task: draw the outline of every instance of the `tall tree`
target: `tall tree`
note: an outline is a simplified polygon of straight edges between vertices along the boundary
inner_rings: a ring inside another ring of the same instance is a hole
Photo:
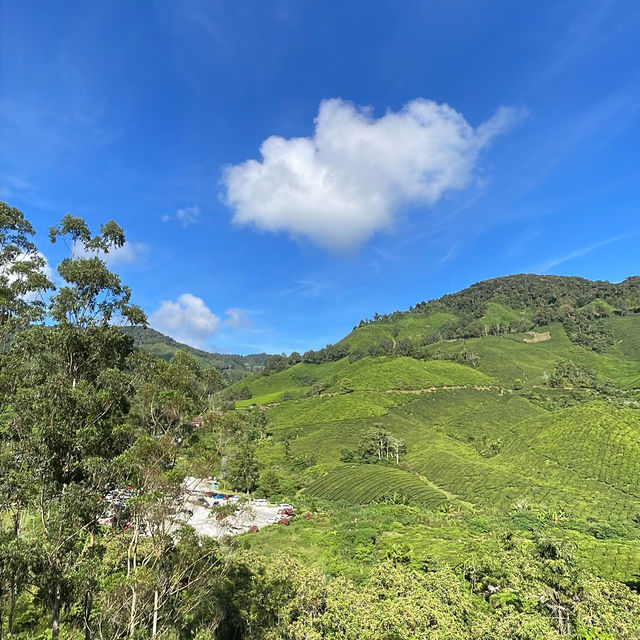
[[[19,381],[12,402],[15,413],[10,421],[11,431],[17,444],[15,464],[31,469],[31,486],[36,489],[41,535],[35,558],[38,570],[34,574],[39,593],[47,599],[50,608],[52,638],[58,637],[62,606],[71,588],[68,577],[90,554],[98,517],[103,507],[98,497],[109,475],[112,460],[127,443],[124,437],[128,390],[127,359],[133,349],[131,340],[111,323],[117,321],[138,324],[147,322],[142,310],[130,303],[131,291],[105,266],[109,252],[124,245],[125,239],[121,228],[112,221],[102,226],[99,234],[92,235],[83,219],[67,215],[50,232],[50,241],[64,240],[72,253],[59,264],[58,273],[64,283],[51,298],[49,313],[56,325],[31,327],[17,335],[12,348],[20,361]]]
[[[43,319],[45,311],[44,294],[52,285],[45,273],[46,262],[33,241],[34,229],[20,210],[0,201],[0,540],[1,555],[0,562],[0,636],[4,635],[3,614],[7,616],[6,632],[12,634],[17,592],[26,575],[29,554],[20,538],[23,514],[32,496],[28,480],[28,468],[18,455],[18,443],[10,429],[10,421],[15,412],[13,405],[13,396],[21,381],[19,374],[20,362],[11,349],[17,332]]]
[[[41,295],[52,286],[45,273],[46,261],[33,242],[34,228],[19,209],[0,201],[0,347],[6,351],[8,337],[17,330],[42,319],[45,312],[45,302]]]

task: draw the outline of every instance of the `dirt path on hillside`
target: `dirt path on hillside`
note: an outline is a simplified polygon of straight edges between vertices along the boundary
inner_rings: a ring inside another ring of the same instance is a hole
[[[502,393],[506,392],[510,393],[514,390],[498,385],[445,385],[443,386],[435,386],[413,389],[386,389],[382,390],[376,389],[359,389],[352,391],[361,393],[402,394],[412,394],[417,395],[425,393],[433,393],[439,391],[450,391],[467,389],[471,389],[479,391],[499,391]],[[341,395],[349,395],[344,392],[334,391],[332,392],[323,392],[311,397],[333,397]],[[261,409],[265,409],[280,406],[281,402],[268,403],[260,406]],[[295,400],[290,401],[295,402],[308,398],[300,398]]]
[[[462,500],[458,497],[458,495],[450,492],[445,489],[432,481],[427,477],[415,471],[411,471],[415,476],[435,490],[443,494],[449,500],[467,504],[473,506],[473,504]]]
[[[468,390],[485,391],[499,391],[502,396],[505,393],[512,394],[516,390],[500,385],[444,385],[442,386],[435,386],[413,389],[386,389],[382,390],[376,389],[357,389],[352,392],[365,393],[396,394],[408,394],[417,395],[442,391]],[[324,392],[312,397],[334,397],[340,395],[349,395],[344,392],[332,391],[334,392]],[[282,402],[276,402],[260,405],[260,409],[266,409],[279,406]],[[530,385],[529,389],[542,389],[549,390],[549,387],[542,385]],[[574,390],[574,387],[567,386],[553,388],[556,390]],[[297,402],[308,398],[299,398],[290,402]]]

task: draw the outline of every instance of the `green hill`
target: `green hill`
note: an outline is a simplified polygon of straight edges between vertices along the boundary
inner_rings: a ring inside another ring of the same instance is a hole
[[[393,533],[407,541],[418,555],[428,553],[449,561],[454,548],[463,554],[488,548],[488,533],[520,531],[525,537],[551,533],[575,544],[584,563],[606,577],[631,580],[640,569],[640,281],[632,277],[618,284],[563,277],[522,275],[482,282],[461,292],[419,304],[409,310],[364,321],[342,340],[321,350],[306,352],[297,363],[282,359],[275,374],[256,373],[238,383],[251,398],[237,403],[266,405],[270,434],[257,451],[262,468],[275,471],[281,479],[278,496],[299,502],[320,501],[332,510],[335,527],[350,509],[360,509],[358,517],[367,522],[381,503],[457,513],[455,531],[420,530],[407,539],[409,529]],[[379,460],[362,450],[372,432],[404,446],[397,465],[393,456]],[[304,557],[305,529],[302,524],[286,533],[262,533],[267,548],[276,537],[278,548],[291,548]],[[331,560],[315,556],[314,560],[329,570]],[[461,541],[454,545],[441,539],[451,535]]]
[[[136,347],[150,352],[162,359],[168,360],[177,350],[184,350],[198,358],[203,365],[219,369],[231,381],[235,381],[261,370],[268,355],[264,353],[244,356],[240,355],[215,353],[204,351],[179,342],[149,327],[138,327],[124,326],[123,331],[132,337]]]

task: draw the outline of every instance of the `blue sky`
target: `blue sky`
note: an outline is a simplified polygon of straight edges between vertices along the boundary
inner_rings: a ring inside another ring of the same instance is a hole
[[[85,217],[93,226],[112,218],[124,226],[129,244],[112,261],[156,327],[192,344],[231,353],[302,351],[337,341],[364,317],[400,309],[487,278],[522,272],[554,273],[617,281],[639,272],[637,247],[640,233],[640,7],[635,1],[496,2],[282,1],[41,2],[0,0],[0,198],[22,209],[39,230],[42,249],[52,265],[62,257],[60,246],[47,246],[45,230],[67,212]]]

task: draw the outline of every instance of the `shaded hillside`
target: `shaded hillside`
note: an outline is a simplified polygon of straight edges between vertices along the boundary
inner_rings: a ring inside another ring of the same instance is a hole
[[[136,347],[150,352],[163,359],[168,360],[178,350],[184,350],[198,358],[206,366],[214,367],[224,373],[230,381],[238,380],[246,376],[261,370],[268,353],[244,355],[213,353],[201,350],[179,342],[151,328],[135,327],[123,327],[123,331],[132,337]]]
[[[295,358],[269,360],[264,372],[245,378],[239,408],[253,403],[267,407],[272,437],[257,452],[262,465],[280,474],[280,494],[291,499],[321,500],[339,509],[394,503],[423,508],[452,510],[459,515],[455,545],[441,543],[442,532],[381,531],[376,540],[390,534],[421,550],[449,561],[488,547],[483,531],[521,531],[524,536],[554,535],[575,544],[581,561],[602,575],[631,581],[640,567],[640,278],[630,278],[619,284],[558,277],[524,275],[492,280],[410,309],[364,322],[336,345]],[[288,545],[300,551],[306,540],[284,533],[275,535],[278,550]]]

